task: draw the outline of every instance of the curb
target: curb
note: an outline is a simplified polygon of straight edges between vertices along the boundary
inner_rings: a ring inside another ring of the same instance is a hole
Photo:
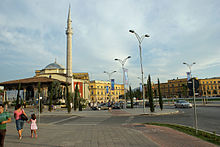
[[[173,112],[159,113],[154,113],[156,112],[151,113],[147,113],[139,114],[140,115],[155,116],[164,115],[168,115],[175,114],[179,113],[179,110],[177,110]]]

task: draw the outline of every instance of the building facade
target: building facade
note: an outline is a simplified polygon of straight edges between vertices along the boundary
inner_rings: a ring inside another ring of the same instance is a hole
[[[219,98],[220,94],[220,77],[216,77],[212,78],[200,79],[199,82],[200,85],[199,90],[200,95],[204,97],[216,97],[218,96]]]
[[[90,98],[91,102],[95,102],[104,103],[109,101],[114,102],[118,102],[122,100],[122,99],[119,98],[123,95],[124,95],[124,85],[122,84],[115,84],[114,86],[114,90],[112,90],[111,85],[111,83],[107,81],[99,81],[93,80],[95,81],[90,81],[90,87],[89,85],[90,94]]]
[[[165,83],[160,83],[160,88],[162,96],[168,98],[188,97],[189,97],[189,90],[187,86],[187,78],[180,79],[176,78],[178,79],[167,80],[169,81]],[[215,78],[198,79],[199,83],[199,87],[197,91],[196,92],[196,96],[201,97],[213,97],[220,96],[220,77],[213,77]],[[158,84],[155,84],[155,90],[158,91]]]
[[[167,83],[160,83],[160,88],[162,96],[167,98],[176,97],[188,97],[188,91],[189,91],[187,87],[187,78],[182,79],[178,79],[179,78],[175,79],[169,80],[168,81]],[[158,91],[158,84],[154,84],[155,90]]]

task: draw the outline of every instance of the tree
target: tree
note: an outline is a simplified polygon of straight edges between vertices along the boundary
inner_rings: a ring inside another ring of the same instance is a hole
[[[65,92],[67,93],[65,94],[66,96],[67,103],[66,104],[67,106],[67,110],[69,114],[71,111],[71,104],[70,106],[71,100],[71,93],[70,93],[68,88],[68,84],[67,83],[65,89],[66,87],[66,91]]]
[[[57,100],[62,98],[62,89],[60,85],[60,82],[58,81],[54,81],[52,82],[52,86],[53,94],[52,99],[56,101]]]
[[[38,100],[40,103],[39,102],[40,108],[40,113],[44,112],[43,111],[42,100],[40,100],[41,92],[41,84],[42,83],[38,82]]]
[[[133,96],[139,99],[141,98],[141,93],[140,89],[136,89],[135,91],[134,89]]]
[[[158,87],[159,101],[160,108],[162,111],[163,107],[163,101],[160,88],[160,82],[158,77]]]
[[[20,93],[21,86],[21,83],[19,83],[18,86],[18,91],[17,96],[16,105],[20,104],[19,103]]]
[[[150,74],[148,77],[148,83],[147,81],[148,85],[147,83],[148,93],[149,100],[150,110],[152,112],[154,112],[154,106],[153,97],[153,93],[152,88]]]
[[[74,102],[74,111],[76,111],[76,110],[79,106],[79,97],[80,99],[79,93],[78,84],[77,82],[75,89]]]
[[[182,84],[183,92],[183,93],[185,96],[186,98],[187,96],[187,88],[188,88],[186,84]]]
[[[53,95],[53,91],[54,83],[53,82],[49,85],[48,89],[49,99],[49,105],[48,109],[51,113],[52,109],[52,103]]]
[[[49,111],[53,110],[52,109],[53,101],[57,101],[57,100],[62,98],[62,89],[60,85],[60,82],[58,81],[53,81],[48,88],[49,94]]]
[[[133,96],[131,88],[131,86],[129,86],[129,95],[131,102],[131,108],[133,108]]]

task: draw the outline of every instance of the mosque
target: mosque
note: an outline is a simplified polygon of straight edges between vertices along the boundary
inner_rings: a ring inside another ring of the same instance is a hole
[[[58,81],[61,85],[62,89],[64,89],[67,83],[69,87],[69,91],[73,93],[75,89],[75,86],[78,85],[78,88],[80,93],[80,97],[85,98],[83,99],[89,100],[89,94],[90,96],[89,89],[89,77],[88,73],[73,73],[72,70],[72,38],[73,32],[72,28],[71,13],[70,6],[69,8],[67,22],[67,27],[66,31],[67,41],[66,68],[63,66],[57,63],[56,59],[55,62],[48,65],[44,68],[40,70],[36,70],[35,72],[35,76],[28,78],[9,81],[4,82],[0,83],[0,86],[4,86],[4,95],[2,99],[3,102],[8,100],[7,90],[8,91],[13,90],[17,90],[19,84],[21,85],[20,89],[22,90],[22,95],[24,100],[36,99],[39,96],[37,95],[38,89],[38,83],[40,83],[41,84],[42,98],[45,99],[48,97],[48,88],[50,84],[54,81]]]

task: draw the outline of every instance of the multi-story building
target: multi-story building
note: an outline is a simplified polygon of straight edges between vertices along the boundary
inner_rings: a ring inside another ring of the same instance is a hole
[[[200,95],[205,97],[205,96],[207,97],[220,96],[220,77],[214,77],[212,78],[200,79],[199,82],[200,85],[199,90]]]
[[[169,80],[168,81],[167,83],[160,83],[160,87],[162,96],[165,97],[184,97],[182,96],[187,97],[188,95],[187,80],[186,78],[182,79],[178,79],[179,78],[175,79]],[[155,84],[155,90],[158,90],[158,84]]]
[[[162,96],[165,97],[169,98],[174,97],[189,97],[189,90],[187,86],[187,78],[182,79],[178,79],[179,78],[171,80],[170,81],[169,79],[167,83],[160,83],[160,87]],[[211,97],[216,96],[220,96],[220,77],[213,77],[215,78],[198,79],[199,81],[199,89],[196,91],[199,93],[195,95],[197,96],[206,96]],[[158,90],[158,84],[155,84],[155,90]]]
[[[97,102],[101,103],[104,102],[108,102],[110,100],[112,102],[116,102],[120,101],[120,98],[123,94],[124,96],[124,85],[122,84],[114,84],[114,90],[111,90],[111,83],[107,81],[99,81],[93,80],[95,81],[90,81],[90,87],[89,85],[90,94],[90,98],[91,102]]]

